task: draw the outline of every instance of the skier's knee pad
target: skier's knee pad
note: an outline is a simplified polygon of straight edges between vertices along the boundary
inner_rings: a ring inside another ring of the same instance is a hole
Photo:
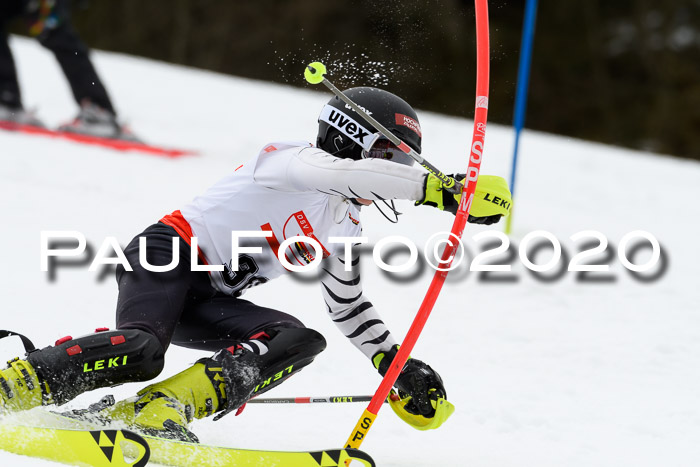
[[[254,390],[254,395],[258,395],[278,385],[288,377],[311,363],[317,355],[326,348],[326,341],[320,333],[312,329],[306,328],[278,327],[263,331],[263,335],[259,338],[268,350],[260,355],[260,370],[261,380]],[[250,340],[254,340],[257,336],[253,336]]]
[[[27,359],[39,376],[48,386],[51,398],[56,405],[66,403],[84,392],[99,388],[113,386],[128,382],[147,381],[157,376],[162,370],[164,363],[164,352],[157,338],[151,334],[137,329],[122,329],[111,331],[101,331],[74,339],[69,337],[58,340],[55,346],[29,352]]]
[[[253,335],[246,341],[219,352],[210,358],[202,359],[198,362],[205,364],[206,372],[215,388],[221,387],[221,412],[215,420],[238,408],[251,398],[263,393],[280,384],[290,376],[309,364],[326,346],[326,342],[322,335],[315,330],[301,327],[275,327],[266,329]]]

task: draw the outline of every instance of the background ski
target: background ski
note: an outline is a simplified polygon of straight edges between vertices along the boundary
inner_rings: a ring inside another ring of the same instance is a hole
[[[12,122],[4,121],[0,121],[0,129],[34,135],[58,138],[64,139],[83,144],[101,146],[120,151],[136,151],[156,155],[170,157],[177,157],[197,154],[193,151],[167,148],[159,146],[133,141],[101,137],[56,130],[37,126],[19,124]]]
[[[101,430],[50,428],[0,423],[0,449],[17,454],[73,465],[102,467],[121,466],[144,467],[148,462],[175,467],[197,465],[228,467],[250,466],[329,467],[345,465],[346,461],[353,460],[367,467],[372,467],[376,465],[368,454],[354,449],[336,449],[317,451],[274,451],[252,450],[203,445],[140,435],[128,430],[105,429]]]

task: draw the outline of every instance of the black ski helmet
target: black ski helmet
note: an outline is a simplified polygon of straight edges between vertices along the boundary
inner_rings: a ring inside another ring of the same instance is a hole
[[[323,108],[318,120],[319,124],[316,146],[337,157],[357,160],[368,157],[380,157],[407,165],[413,165],[412,158],[396,148],[377,156],[370,155],[372,149],[383,145],[378,141],[383,141],[385,147],[393,146],[366,120],[335,95]],[[401,98],[387,91],[371,87],[356,87],[342,91],[345,95],[391,132],[417,152],[421,153],[421,130],[417,115],[413,108]]]

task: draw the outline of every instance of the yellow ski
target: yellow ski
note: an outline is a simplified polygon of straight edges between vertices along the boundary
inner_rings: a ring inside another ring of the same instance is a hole
[[[258,466],[313,467],[328,467],[343,466],[351,460],[367,467],[374,467],[375,463],[370,456],[361,451],[353,449],[337,449],[321,451],[275,451],[247,450],[175,441],[137,434],[127,430],[79,430],[38,427],[0,423],[0,449],[14,453],[71,465],[91,467],[105,467],[124,466],[143,467],[149,462],[169,466],[188,466],[195,465],[225,467]]]

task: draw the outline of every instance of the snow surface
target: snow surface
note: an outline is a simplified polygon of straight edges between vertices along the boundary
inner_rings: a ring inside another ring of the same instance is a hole
[[[643,228],[659,239],[668,262],[667,271],[651,283],[634,280],[613,254],[610,258],[612,282],[579,282],[571,271],[553,282],[536,281],[517,259],[512,263],[516,282],[484,282],[462,268],[448,281],[413,353],[439,370],[457,413],[439,430],[419,433],[401,422],[388,408],[383,409],[362,446],[382,466],[558,467],[563,466],[686,466],[700,463],[700,286],[697,205],[700,194],[700,163],[526,131],[522,140],[513,243],[535,229],[554,233],[570,254],[576,252],[570,235],[590,228],[604,233],[614,248],[626,232]],[[105,237],[114,236],[124,245],[145,227],[177,208],[253,155],[269,140],[314,138],[317,114],[328,94],[220,75],[112,53],[94,52],[94,60],[122,116],[136,132],[151,142],[199,150],[200,155],[176,160],[0,131],[0,196],[3,218],[0,277],[2,328],[26,333],[41,347],[65,335],[81,335],[101,326],[113,326],[116,290],[113,277],[101,279],[85,266],[60,269],[53,283],[39,267],[41,230],[79,230],[97,248]],[[245,298],[292,313],[327,337],[328,347],[310,367],[267,395],[274,396],[373,394],[380,380],[369,363],[336,329],[327,317],[317,284],[283,278],[249,292]],[[316,449],[342,446],[366,405],[362,404],[248,406],[241,416],[195,422],[193,429],[205,443],[248,448],[281,449]],[[56,124],[72,117],[76,108],[54,58],[29,39],[11,38],[27,107],[36,107],[47,123]],[[391,280],[367,260],[363,268],[365,290],[397,337],[403,338],[432,277],[427,270],[407,283]],[[465,169],[472,126],[471,121],[422,112],[425,157],[448,173]],[[390,225],[371,209],[363,213],[365,231],[373,243],[388,234],[407,235],[421,247],[433,232],[449,230],[452,218],[443,213],[402,203],[405,213],[398,225]],[[493,125],[489,126],[482,172],[509,177],[512,129]],[[162,378],[178,372],[206,353],[171,347]],[[143,384],[133,383],[80,396],[68,407],[83,407],[110,392],[121,398],[134,394]],[[49,463],[0,452],[1,465],[44,465]],[[0,351],[8,359],[22,353],[18,339],[1,340]],[[486,228],[469,226],[464,234],[468,238]],[[643,263],[650,251],[642,250],[634,262]],[[550,254],[543,252],[536,262],[545,262]]]

